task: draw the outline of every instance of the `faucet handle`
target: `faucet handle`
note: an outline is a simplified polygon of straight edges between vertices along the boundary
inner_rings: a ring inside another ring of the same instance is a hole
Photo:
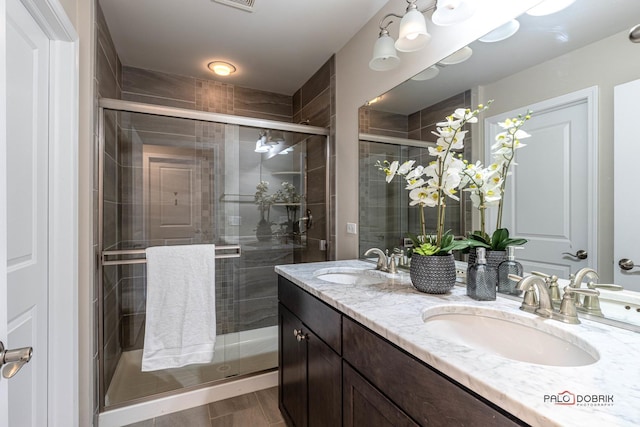
[[[539,301],[537,296],[533,287],[532,286],[525,289],[522,303],[520,307],[521,310],[531,313],[535,313],[535,312],[539,307]],[[513,274],[509,274],[508,278],[513,281],[521,282],[524,278],[520,276]]]
[[[599,296],[600,292],[598,290],[594,289],[577,288],[573,288],[569,286],[567,286],[563,289],[565,294],[570,293],[579,294],[589,296]]]
[[[387,272],[391,274],[396,274],[397,272],[397,266],[396,257],[399,257],[399,254],[390,254],[387,268]]]
[[[622,286],[614,284],[604,284],[596,283],[591,281],[587,283],[587,288],[592,289],[597,289],[597,288],[609,290],[614,291],[621,291],[625,289]]]
[[[534,275],[544,278],[547,284],[549,291],[550,296],[553,303],[556,304],[560,303],[561,297],[557,281],[559,280],[558,276],[554,275],[550,275],[535,271],[530,272]]]
[[[559,312],[556,317],[557,319],[566,323],[575,324],[579,324],[574,296],[582,295],[589,296],[593,296],[597,297],[599,295],[599,291],[593,289],[575,288],[567,285],[564,289],[564,294]]]

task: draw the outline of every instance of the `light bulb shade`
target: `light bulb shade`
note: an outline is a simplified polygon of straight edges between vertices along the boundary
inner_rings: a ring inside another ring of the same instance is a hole
[[[269,151],[270,149],[271,148],[267,145],[261,143],[261,139],[256,142],[255,150],[254,151],[258,153],[265,153]]]
[[[473,52],[471,48],[467,46],[457,51],[445,58],[438,62],[439,64],[446,65],[453,65],[461,63],[465,61],[470,58]]]
[[[510,37],[516,33],[520,27],[520,23],[515,19],[513,19],[495,29],[479,39],[479,41],[488,43],[501,41],[506,39]]]
[[[568,7],[576,1],[574,0],[547,0],[529,9],[526,13],[531,16],[543,16],[555,13],[560,11]]]
[[[439,26],[449,26],[461,23],[470,18],[475,12],[475,8],[472,2],[468,0],[438,0],[436,9],[433,13],[431,19],[433,23]]]
[[[439,73],[440,69],[435,65],[433,65],[412,77],[411,80],[418,81],[423,81],[435,78]]]
[[[377,40],[374,46],[373,57],[369,63],[369,67],[373,70],[378,71],[384,71],[392,69],[399,65],[400,61],[394,46],[394,40],[387,34],[382,34]]]
[[[411,9],[405,13],[400,23],[399,34],[399,38],[395,43],[395,47],[398,51],[405,52],[413,52],[422,49],[429,41],[431,37],[427,32],[426,24],[424,16],[416,9]]]

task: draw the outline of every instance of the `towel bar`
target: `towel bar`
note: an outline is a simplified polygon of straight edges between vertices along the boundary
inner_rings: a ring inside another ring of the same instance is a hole
[[[114,265],[137,264],[141,264],[146,263],[145,253],[145,249],[133,249],[129,250],[113,250],[103,251],[101,255],[101,263],[103,266]],[[223,245],[221,246],[216,246],[215,249],[216,252],[215,259],[232,258],[239,258],[241,255],[241,249],[240,245]],[[133,258],[117,259],[107,259],[111,257],[119,257],[117,256],[123,257],[129,256]],[[229,251],[231,250],[236,251],[233,253],[218,253],[218,251]]]

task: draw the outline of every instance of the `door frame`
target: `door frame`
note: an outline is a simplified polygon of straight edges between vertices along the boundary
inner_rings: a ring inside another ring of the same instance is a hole
[[[494,143],[491,139],[491,124],[501,121],[508,117],[515,117],[528,109],[532,110],[534,114],[551,112],[555,110],[562,109],[577,103],[585,102],[587,110],[587,199],[588,212],[587,217],[587,250],[589,254],[587,261],[589,266],[597,271],[599,262],[598,250],[598,129],[598,86],[593,86],[545,100],[526,106],[484,119],[484,151],[485,165],[494,162],[490,157],[491,147]],[[497,214],[493,211],[487,211],[487,220],[489,224],[495,223]]]
[[[48,357],[48,422],[52,425],[77,426],[79,422],[78,325],[78,181],[79,85],[79,38],[73,25],[58,0],[20,0],[50,40],[49,126],[48,257],[49,298],[48,303],[49,350]],[[4,171],[6,164],[6,111],[10,106],[6,105],[6,38],[0,38],[0,165]],[[0,206],[0,259],[6,260],[6,206],[3,202]],[[7,272],[5,263],[0,263],[0,288],[2,304],[6,304]],[[2,308],[0,318],[0,338],[7,342],[6,311]],[[0,30],[6,31],[6,0],[0,0]],[[8,409],[5,398],[0,403],[0,426],[8,423]],[[6,176],[0,179],[0,200],[7,200]],[[0,395],[7,396],[7,381],[0,378]]]

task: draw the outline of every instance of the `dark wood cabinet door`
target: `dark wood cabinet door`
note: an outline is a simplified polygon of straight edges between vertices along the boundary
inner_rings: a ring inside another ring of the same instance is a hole
[[[343,391],[344,395],[343,408],[344,413],[343,424],[344,427],[419,427],[414,421],[389,400],[376,388],[369,383],[344,361],[343,372]]]
[[[307,427],[307,347],[305,341],[299,341],[293,332],[303,330],[302,322],[280,304],[279,309],[279,381],[280,409],[289,423],[297,427]]]
[[[306,331],[307,352],[308,356],[307,360],[308,400],[309,418],[308,422],[310,427],[340,426],[342,417],[342,359],[326,344],[310,331]]]

